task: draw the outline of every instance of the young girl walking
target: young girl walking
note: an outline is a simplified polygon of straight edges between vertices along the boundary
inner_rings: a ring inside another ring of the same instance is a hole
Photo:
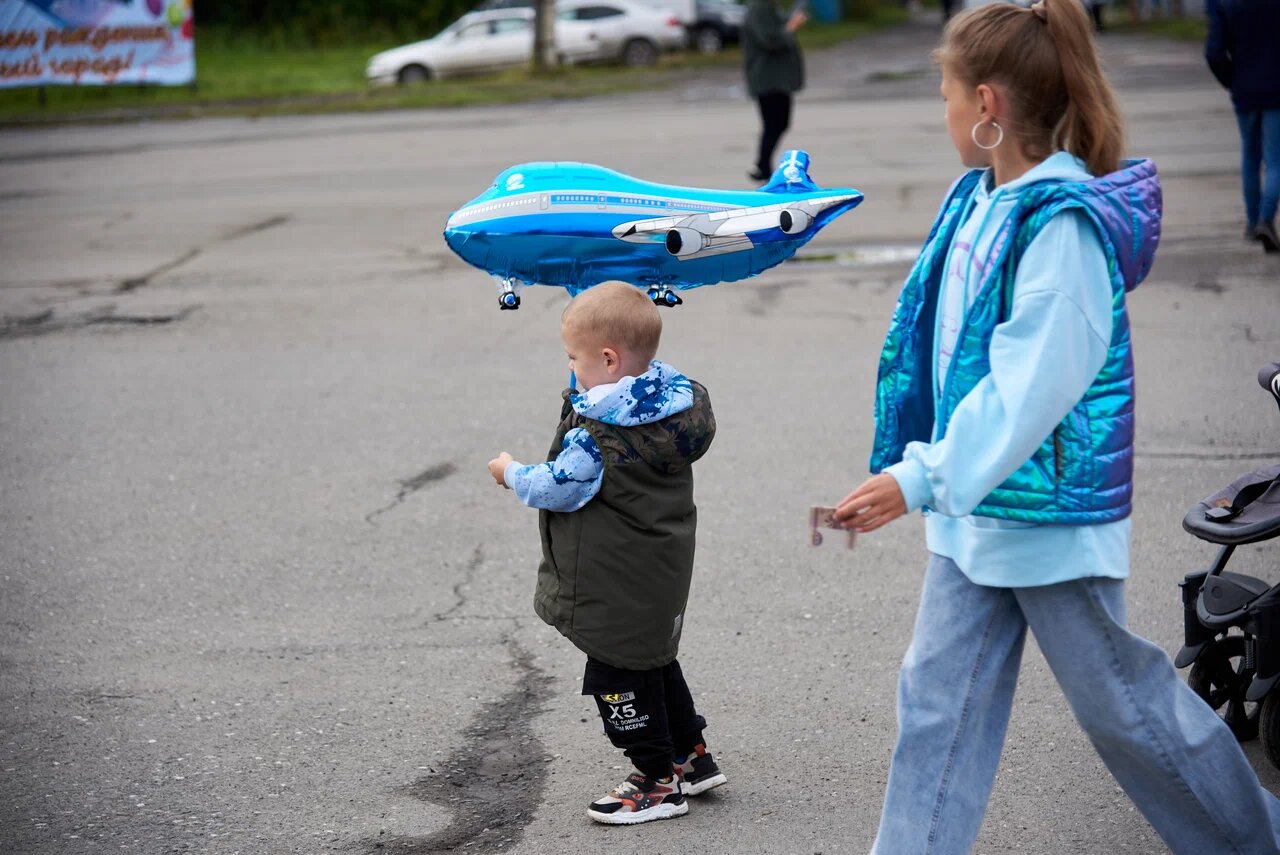
[[[1027,629],[1031,629],[1077,719],[1109,769],[1173,852],[1188,853],[1280,853],[1280,802],[1264,790],[1225,723],[1180,681],[1163,650],[1126,630],[1124,580],[1128,574],[1134,437],[1133,361],[1125,296],[1149,272],[1159,235],[1162,194],[1150,161],[1121,162],[1122,121],[1092,44],[1089,21],[1079,0],[1042,0],[1028,9],[1010,4],[983,5],[952,20],[937,51],[949,135],[969,172],[954,185],[900,296],[879,364],[872,472],[878,472],[842,501],[836,515],[849,528],[868,533],[917,508],[925,509],[929,560],[914,635],[900,672],[897,738],[875,851],[882,854],[967,853],[979,830],[1003,745]]]

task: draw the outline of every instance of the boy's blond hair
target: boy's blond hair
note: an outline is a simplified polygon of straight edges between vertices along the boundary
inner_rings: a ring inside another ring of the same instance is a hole
[[[662,322],[659,310],[645,294],[635,287],[622,282],[612,281],[597,285],[576,296],[566,308],[562,316],[562,326],[596,339],[602,345],[612,347],[644,361],[646,365],[656,356],[662,331]]]

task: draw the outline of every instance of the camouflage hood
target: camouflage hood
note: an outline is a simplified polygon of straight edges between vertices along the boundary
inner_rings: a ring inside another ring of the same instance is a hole
[[[715,423],[705,389],[665,363],[652,361],[648,371],[637,377],[627,377],[614,384],[594,387],[586,392],[569,394],[568,399],[573,410],[580,418],[626,429],[619,433],[627,445],[621,456],[625,459],[640,459],[660,471],[673,472],[689,466],[706,452],[715,434]]]

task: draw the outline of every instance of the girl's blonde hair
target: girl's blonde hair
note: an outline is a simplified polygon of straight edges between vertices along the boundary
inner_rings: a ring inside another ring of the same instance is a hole
[[[945,28],[940,46],[934,53],[934,60],[970,87],[993,82],[1003,85],[1011,101],[1010,131],[1027,156],[1038,160],[1064,149],[1084,160],[1089,171],[1097,177],[1117,170],[1123,146],[1123,127],[1115,97],[1101,69],[1087,16],[1080,0],[1040,0],[1028,9],[1005,3],[984,5],[956,16]]]

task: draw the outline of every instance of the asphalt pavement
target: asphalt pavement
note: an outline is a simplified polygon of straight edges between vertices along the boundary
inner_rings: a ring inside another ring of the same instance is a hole
[[[695,803],[686,818],[629,829],[593,825],[584,808],[626,773],[579,688],[583,657],[531,613],[538,547],[535,516],[489,480],[484,464],[501,449],[534,460],[552,435],[566,372],[557,329],[564,293],[533,288],[518,312],[498,312],[490,279],[452,257],[439,236],[446,216],[514,162],[581,159],[667,183],[743,189],[758,121],[732,69],[709,71],[675,90],[585,101],[398,113],[141,123],[0,131],[0,852],[24,854],[161,853],[863,853],[873,840],[895,730],[894,685],[915,612],[926,554],[918,515],[844,547],[807,544],[806,508],[839,499],[866,475],[876,358],[902,277],[959,165],[946,137],[929,51],[937,31],[920,23],[810,57],[810,83],[784,144],[809,150],[819,184],[860,187],[867,202],[826,229],[802,256],[751,281],[698,290],[667,314],[662,357],[709,387],[720,430],[698,469],[699,557],[680,656],[729,784]],[[1253,379],[1260,364],[1280,357],[1280,260],[1243,241],[1234,115],[1192,45],[1115,35],[1101,41],[1128,123],[1130,153],[1156,159],[1165,186],[1165,230],[1154,273],[1129,299],[1140,387],[1130,625],[1172,653],[1182,641],[1178,581],[1214,552],[1179,528],[1186,509],[1240,473],[1280,456],[1280,415]],[[1166,850],[1095,756],[1033,644],[1029,644],[999,776],[975,853],[1158,853]],[[1238,550],[1239,568],[1276,579],[1275,549],[1264,543]],[[1280,775],[1251,743],[1246,750],[1266,786],[1280,793]]]

